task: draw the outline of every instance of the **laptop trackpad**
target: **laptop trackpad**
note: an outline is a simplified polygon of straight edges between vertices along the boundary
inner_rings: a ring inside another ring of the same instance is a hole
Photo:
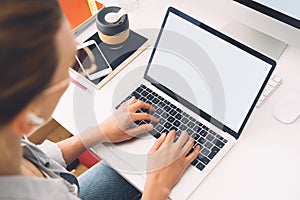
[[[145,173],[147,164],[147,159],[148,153],[150,149],[155,142],[155,138],[151,135],[147,133],[148,134],[143,134],[131,140],[124,142],[116,144],[110,145],[111,147],[111,151],[121,159],[127,163],[132,167],[132,173]],[[122,169],[121,165],[120,168]]]

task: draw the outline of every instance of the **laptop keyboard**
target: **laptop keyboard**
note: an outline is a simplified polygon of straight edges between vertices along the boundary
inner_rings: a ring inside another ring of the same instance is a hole
[[[151,90],[145,86],[141,85],[123,101],[117,107],[117,108],[124,102],[135,96],[135,98],[143,101],[150,104],[155,108],[155,112],[150,114],[159,119],[159,122],[141,121],[134,122],[139,125],[146,123],[150,123],[154,125],[154,129],[148,133],[152,134],[155,138],[159,138],[162,133],[167,133],[172,130],[176,130],[176,136],[175,140],[177,140],[180,135],[181,131],[187,131],[190,136],[194,138],[195,142],[194,146],[189,153],[191,153],[197,145],[200,145],[200,152],[196,159],[192,163],[195,167],[202,171],[209,163],[220,150],[228,141],[224,138],[194,118]],[[141,109],[136,112],[149,112],[149,110]]]

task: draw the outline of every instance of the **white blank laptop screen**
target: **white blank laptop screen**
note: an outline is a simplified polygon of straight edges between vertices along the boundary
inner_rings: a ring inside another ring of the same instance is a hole
[[[165,27],[158,44],[147,75],[156,81],[216,119],[236,132],[238,132],[264,81],[272,66],[267,63],[223,40],[170,12]]]

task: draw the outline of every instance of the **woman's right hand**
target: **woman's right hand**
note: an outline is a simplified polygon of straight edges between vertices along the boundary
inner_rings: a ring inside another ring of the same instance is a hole
[[[176,133],[175,131],[171,131],[168,135],[163,134],[157,140],[151,149],[149,153],[147,166],[148,170],[147,178],[143,194],[143,200],[150,199],[166,199],[169,193],[172,188],[179,180],[185,171],[192,161],[196,158],[199,153],[200,148],[198,145],[193,152],[187,155],[193,146],[194,141],[184,130],[175,143],[174,140]]]
[[[83,144],[88,148],[103,142],[107,142],[114,143],[125,141],[130,139],[140,134],[153,130],[153,124],[149,123],[144,124],[136,126],[130,126],[136,121],[143,121],[141,120],[157,122],[160,120],[145,112],[136,112],[141,109],[145,109],[151,111],[156,110],[151,105],[133,97],[131,99],[124,103],[109,117],[98,125],[92,127],[81,133],[80,136]]]

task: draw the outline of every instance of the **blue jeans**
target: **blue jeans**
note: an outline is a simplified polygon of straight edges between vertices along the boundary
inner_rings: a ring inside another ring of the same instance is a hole
[[[139,199],[141,197],[141,193],[121,176],[104,162],[101,161],[81,175],[80,175],[78,179],[80,187],[79,195],[81,199],[85,200],[94,200],[98,199],[105,200],[107,199],[112,200],[117,199],[115,200],[120,200],[124,199],[129,200]]]

